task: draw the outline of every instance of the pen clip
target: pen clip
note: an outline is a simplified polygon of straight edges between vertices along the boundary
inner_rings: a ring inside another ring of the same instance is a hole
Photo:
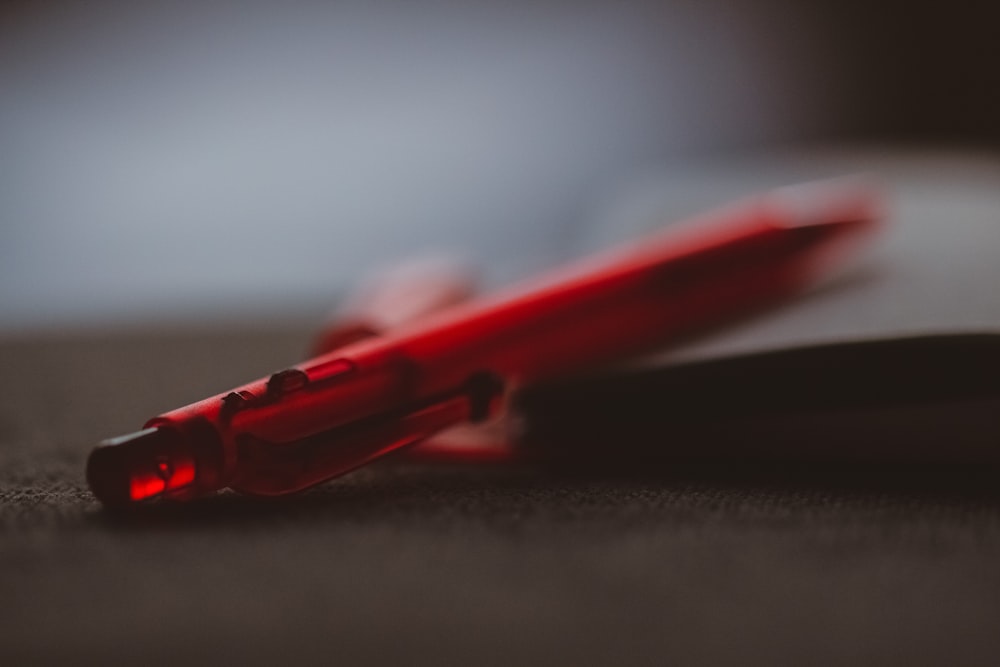
[[[229,486],[241,492],[258,495],[279,495],[305,489],[352,470],[392,451],[406,447],[457,424],[482,421],[499,411],[504,389],[496,376],[486,373],[473,375],[459,390],[402,409],[374,415],[326,431],[288,442],[273,442],[248,434],[236,436],[239,471]]]

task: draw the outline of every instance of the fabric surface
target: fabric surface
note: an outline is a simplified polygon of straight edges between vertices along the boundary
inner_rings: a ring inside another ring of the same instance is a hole
[[[0,347],[0,550],[0,660],[3,664],[131,661],[160,664],[220,661],[256,664],[308,661],[345,664],[866,664],[993,664],[1000,655],[1000,497],[992,476],[914,471],[692,468],[608,478],[561,475],[533,470],[379,464],[302,495],[273,503],[229,494],[194,504],[120,516],[106,514],[86,492],[81,470],[89,446],[101,437],[131,429],[156,412],[279,367],[302,349],[303,337],[279,332],[236,335],[220,332],[9,342]]]

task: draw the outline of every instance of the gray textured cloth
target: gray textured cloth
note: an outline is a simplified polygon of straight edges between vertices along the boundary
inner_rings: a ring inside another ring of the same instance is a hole
[[[300,337],[279,334],[217,335],[145,335],[4,344],[0,357],[0,589],[4,603],[0,628],[0,662],[106,662],[116,658],[167,664],[213,660],[257,663],[308,660],[344,664],[748,664],[990,664],[1000,657],[1000,497],[992,480],[921,472],[688,470],[631,478],[568,477],[534,471],[431,467],[387,462],[339,480],[304,495],[275,502],[228,495],[192,505],[115,518],[102,512],[83,486],[82,467],[87,450],[98,438],[137,427],[149,415],[281,366],[301,349]]]

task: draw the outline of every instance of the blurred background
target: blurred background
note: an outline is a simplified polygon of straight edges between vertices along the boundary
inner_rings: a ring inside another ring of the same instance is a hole
[[[503,281],[576,253],[619,223],[631,186],[649,174],[702,174],[690,165],[748,165],[755,159],[819,150],[964,150],[991,159],[1000,143],[1000,49],[992,3],[812,2],[689,0],[592,2],[551,0],[363,2],[7,2],[0,5],[0,333],[37,331],[320,316],[361,271],[422,252],[458,252],[483,267],[489,281]],[[699,206],[721,194],[713,190],[688,202]]]

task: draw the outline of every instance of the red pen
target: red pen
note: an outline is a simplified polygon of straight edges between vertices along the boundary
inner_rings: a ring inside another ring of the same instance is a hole
[[[483,421],[503,412],[506,396],[519,387],[637,354],[676,337],[797,292],[835,266],[845,250],[867,236],[876,224],[876,204],[869,191],[852,187],[808,186],[803,190],[777,191],[667,229],[492,296],[460,303],[392,330],[350,344],[227,392],[152,418],[142,431],[106,441],[92,451],[86,471],[91,490],[106,505],[123,505],[156,497],[189,500],[227,487],[255,495],[282,495],[313,486],[456,424]]]

